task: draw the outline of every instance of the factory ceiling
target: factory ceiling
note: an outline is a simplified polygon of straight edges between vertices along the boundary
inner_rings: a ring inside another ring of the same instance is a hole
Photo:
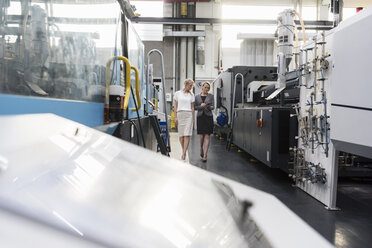
[[[226,4],[249,5],[258,5],[263,6],[261,5],[274,6],[286,6],[290,5],[290,6],[295,4],[296,0],[216,0]],[[348,8],[367,7],[372,5],[372,0],[344,0],[344,7]],[[297,0],[297,3],[302,2],[303,7],[304,6],[315,6],[317,1],[315,0]],[[329,4],[332,0],[320,0],[321,3],[325,4]]]
[[[246,5],[250,5],[263,6],[261,5],[270,6],[293,6],[296,2],[298,3],[302,2],[302,6],[315,6],[318,0],[213,0],[216,2],[220,2],[226,4]],[[364,7],[372,6],[372,0],[344,0],[344,8],[351,8]],[[107,3],[107,1],[116,1],[114,0],[50,0],[54,3],[77,4],[92,4],[92,2],[98,4]],[[333,0],[320,0],[318,1],[324,4],[328,4]],[[33,2],[44,2],[44,0],[33,0]],[[130,0],[130,2],[141,1],[139,0]],[[146,0],[149,1],[162,1],[160,0]],[[207,1],[205,0],[194,0],[197,1]],[[173,0],[175,1],[182,1],[180,0]],[[171,2],[172,0],[166,0]],[[126,1],[122,0],[120,1]]]

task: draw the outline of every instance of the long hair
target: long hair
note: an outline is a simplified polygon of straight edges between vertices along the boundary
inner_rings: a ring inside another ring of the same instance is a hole
[[[191,79],[189,78],[185,80],[184,83],[184,87],[183,91],[192,95],[193,93],[192,92],[188,90],[186,92],[185,86],[188,84],[194,85],[194,81]]]

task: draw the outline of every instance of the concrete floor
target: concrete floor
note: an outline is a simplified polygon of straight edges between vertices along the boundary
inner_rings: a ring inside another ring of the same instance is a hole
[[[372,181],[358,181],[352,180],[346,181],[340,180],[338,189],[337,202],[337,206],[342,209],[339,211],[327,211],[322,204],[298,188],[292,187],[292,183],[285,173],[278,169],[271,169],[263,164],[255,160],[246,153],[238,151],[236,147],[232,147],[230,152],[225,150],[226,141],[220,140],[213,136],[211,139],[211,144],[207,163],[203,163],[199,155],[199,140],[195,132],[190,142],[189,155],[191,165],[200,167],[212,172],[232,179],[274,195],[301,218],[337,247],[350,248],[372,247]],[[180,159],[181,155],[178,140],[178,135],[173,132],[171,136],[172,144],[172,157]]]

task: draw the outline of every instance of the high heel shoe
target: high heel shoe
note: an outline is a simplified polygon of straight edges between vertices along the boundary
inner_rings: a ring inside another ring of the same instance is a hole
[[[205,162],[203,163],[207,162],[207,158],[204,158],[203,156],[202,161],[203,162]]]
[[[204,153],[202,151],[200,154],[201,158],[203,158],[204,157]]]

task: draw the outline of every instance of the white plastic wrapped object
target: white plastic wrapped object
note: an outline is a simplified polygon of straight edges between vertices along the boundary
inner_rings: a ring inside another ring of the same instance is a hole
[[[40,243],[45,240],[50,247],[56,247],[66,240],[73,242],[71,247],[89,247],[80,244],[92,243],[91,247],[95,246],[118,247],[296,247],[332,247],[329,243],[274,197],[268,194],[176,160],[169,158],[68,120],[52,115],[35,115],[0,117],[0,153],[3,163],[7,163],[7,169],[0,172],[0,231],[0,240],[7,240],[8,247],[22,247]],[[18,231],[26,233],[34,233],[33,237],[28,235],[24,243],[19,239]]]

